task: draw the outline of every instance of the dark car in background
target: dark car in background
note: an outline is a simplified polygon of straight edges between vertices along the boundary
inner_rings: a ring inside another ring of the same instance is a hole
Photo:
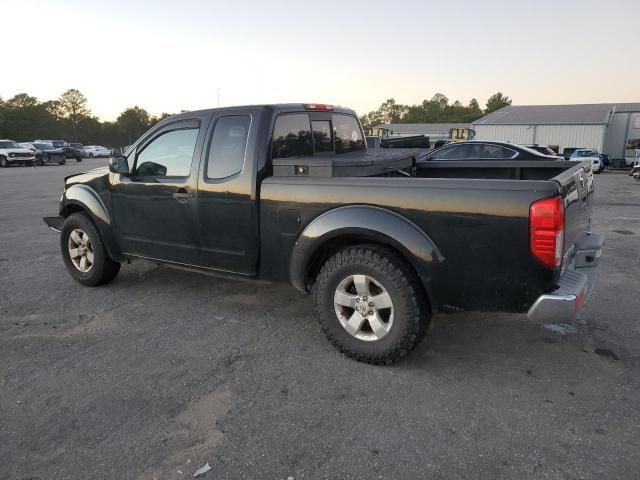
[[[448,160],[452,161],[461,160],[541,160],[552,161],[560,159],[555,155],[546,155],[530,148],[519,145],[506,142],[477,140],[467,141],[448,144],[431,152],[425,159],[435,161]]]
[[[43,166],[47,163],[57,163],[63,166],[66,162],[66,156],[64,151],[60,148],[55,148],[52,144],[48,143],[32,142],[34,143],[23,143],[22,146],[34,152],[37,165]]]
[[[532,144],[523,144],[522,146],[536,151],[545,155],[556,156],[561,157],[563,156],[548,146],[544,145]]]
[[[84,157],[84,150],[82,144],[75,143],[71,143],[60,148],[64,151],[66,159],[74,159],[78,162],[82,161]]]

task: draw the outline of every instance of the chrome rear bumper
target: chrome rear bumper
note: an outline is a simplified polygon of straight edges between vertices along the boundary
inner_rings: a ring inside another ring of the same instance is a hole
[[[565,269],[558,282],[557,289],[552,292],[541,295],[530,308],[527,315],[531,320],[539,322],[562,322],[569,323],[575,321],[578,311],[586,302],[595,284],[598,274],[598,264],[604,245],[604,239],[601,234],[591,233],[585,235],[580,243],[576,244],[576,252],[570,264]]]

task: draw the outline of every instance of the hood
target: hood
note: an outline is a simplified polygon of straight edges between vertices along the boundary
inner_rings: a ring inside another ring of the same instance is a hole
[[[33,155],[33,151],[23,148],[10,148],[6,149],[3,149],[7,151],[7,153],[21,153],[25,154],[25,153]]]
[[[65,187],[80,183],[82,184],[90,182],[101,177],[109,176],[109,171],[108,167],[100,167],[83,173],[75,174],[65,177]]]

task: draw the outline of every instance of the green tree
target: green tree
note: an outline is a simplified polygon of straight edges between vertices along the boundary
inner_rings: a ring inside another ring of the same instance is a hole
[[[82,93],[75,89],[69,89],[61,95],[57,103],[56,108],[57,113],[63,118],[69,121],[71,128],[71,133],[73,137],[77,137],[77,129],[79,124],[82,119],[91,115],[91,111],[88,107],[88,100]]]
[[[488,114],[498,110],[504,107],[512,104],[512,100],[508,96],[504,96],[501,91],[492,95],[488,100],[486,105],[485,114]]]
[[[118,141],[123,145],[130,145],[151,126],[151,119],[149,113],[144,109],[137,106],[134,106],[123,111],[117,119],[116,122],[116,128],[119,134]]]
[[[399,104],[392,98],[385,101],[378,110],[379,118],[385,123],[391,123],[400,121],[403,116],[407,111],[407,107],[403,105]]]

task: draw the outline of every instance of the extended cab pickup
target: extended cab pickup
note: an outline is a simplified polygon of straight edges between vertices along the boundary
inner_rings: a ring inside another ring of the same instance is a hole
[[[51,228],[61,232],[61,251],[69,274],[88,287],[106,283],[117,275],[121,262],[140,258],[204,272],[217,272],[286,283],[313,297],[321,325],[331,341],[348,356],[372,363],[391,363],[407,354],[426,332],[432,313],[462,309],[489,311],[527,312],[534,321],[572,321],[591,290],[603,244],[602,236],[590,232],[593,180],[590,162],[526,161],[420,161],[421,153],[408,150],[366,150],[362,128],[352,110],[324,105],[288,104],[213,109],[179,114],[157,124],[107,167],[66,178],[58,216],[44,219]]]

